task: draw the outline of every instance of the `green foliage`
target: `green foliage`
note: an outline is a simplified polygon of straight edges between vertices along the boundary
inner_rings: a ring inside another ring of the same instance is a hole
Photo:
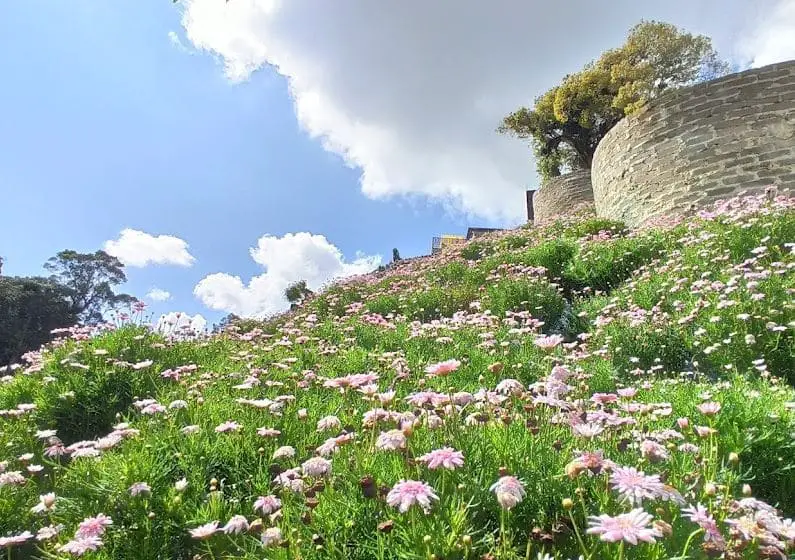
[[[64,287],[42,278],[25,278],[0,276],[0,366],[17,362],[25,352],[36,349],[52,339],[51,330],[68,327],[76,323],[77,319],[69,300],[69,293]]]
[[[533,316],[543,322],[547,328],[553,326],[560,318],[565,307],[565,302],[560,293],[546,282],[536,280],[512,279],[503,279],[487,288],[489,309],[497,316],[504,316],[506,311],[530,311]]]
[[[591,243],[582,249],[568,264],[563,274],[563,280],[567,289],[571,291],[608,291],[617,286],[631,276],[633,272],[659,255],[663,247],[663,240],[653,234],[637,238],[619,238]]]
[[[461,249],[460,253],[461,257],[467,260],[478,260],[483,257],[486,253],[486,246],[484,243],[477,241],[473,241],[468,243]]]
[[[574,460],[583,451],[600,451],[613,463],[658,476],[689,505],[702,504],[712,515],[734,558],[762,558],[758,540],[729,539],[729,521],[741,518],[736,503],[749,483],[754,497],[795,515],[795,416],[793,387],[785,381],[792,352],[795,210],[744,205],[744,211],[707,220],[694,218],[672,229],[627,233],[620,224],[591,219],[524,230],[482,244],[483,257],[469,261],[450,254],[405,262],[384,273],[337,284],[307,300],[300,309],[263,321],[228,319],[234,328],[197,340],[168,340],[132,325],[85,340],[61,340],[49,347],[35,367],[0,382],[0,460],[5,475],[0,486],[0,534],[4,536],[63,523],[62,533],[51,542],[33,540],[11,549],[10,558],[57,558],[84,518],[103,513],[112,517],[95,559],[224,558],[399,560],[433,557],[451,559],[543,557],[642,560],[702,557],[703,534],[674,500],[644,498],[639,507],[672,529],[653,543],[608,543],[586,532],[589,516],[623,514],[632,508],[613,487],[610,468],[581,469]],[[283,530],[283,546],[264,548],[258,532],[216,533],[204,540],[192,538],[188,531],[213,520],[223,525],[237,515]],[[336,445],[328,477],[302,476],[304,488],[293,491],[276,484],[276,475],[319,455],[330,440]],[[425,481],[436,494],[426,515],[417,504],[402,513],[383,496],[401,480]],[[49,428],[65,445],[90,439],[99,451],[98,457],[45,457]],[[491,487],[505,473],[519,477],[526,495],[508,511],[502,510]],[[454,469],[431,469],[423,455],[449,446],[463,454],[463,464]],[[276,517],[253,511],[257,498],[274,494],[283,503]],[[385,449],[376,443],[386,432],[405,436],[405,448]],[[52,512],[35,513],[31,510],[48,491],[57,496]],[[372,374],[364,386],[353,387],[350,374]],[[131,486],[145,481],[152,491],[132,497]],[[565,331],[567,343],[540,334]],[[273,457],[282,446],[291,446],[293,456]],[[8,472],[24,474],[25,484],[15,484]],[[643,450],[659,442],[662,457]],[[45,467],[38,475],[27,472],[31,464]],[[452,371],[430,367],[445,361]],[[563,385],[549,374],[568,376]],[[323,426],[330,414],[340,421]],[[233,420],[240,429],[222,429]]]
[[[68,291],[74,313],[78,315],[83,322],[89,323],[102,322],[104,311],[133,303],[137,300],[128,294],[115,294],[112,288],[127,281],[123,264],[115,257],[101,250],[91,253],[81,253],[71,250],[63,250],[53,257],[44,265],[45,269],[52,273],[51,280],[65,287]]]
[[[533,266],[544,267],[547,271],[547,275],[550,280],[559,279],[563,271],[568,264],[577,252],[577,246],[571,239],[559,238],[553,240],[541,243],[534,246],[521,253],[517,257],[517,262]]]
[[[305,280],[300,280],[289,285],[285,290],[284,295],[291,304],[298,304],[313,293],[307,286]]]
[[[709,38],[690,34],[669,24],[644,21],[632,28],[624,45],[606,52],[595,62],[589,63],[579,72],[566,76],[561,83],[538,97],[532,109],[522,107],[505,117],[498,130],[531,141],[540,175],[546,179],[560,174],[563,169],[590,169],[595,148],[607,132],[626,114],[636,111],[649,100],[669,89],[690,84],[700,79],[708,79],[728,72],[728,66],[719,60]]]

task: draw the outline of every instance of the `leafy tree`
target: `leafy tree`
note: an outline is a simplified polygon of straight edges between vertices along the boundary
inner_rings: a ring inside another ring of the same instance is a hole
[[[220,332],[227,327],[240,321],[241,319],[239,316],[233,313],[229,313],[229,314],[222,318],[218,323],[213,326],[213,332]]]
[[[297,305],[307,297],[313,293],[307,286],[305,280],[301,280],[291,284],[286,288],[284,293],[287,300],[291,303],[293,307]]]
[[[44,267],[53,274],[49,278],[67,289],[73,312],[83,321],[88,323],[102,321],[103,311],[138,301],[131,295],[114,293],[113,287],[127,281],[123,264],[115,257],[100,250],[93,253],[81,253],[71,250],[65,250],[48,260]]]
[[[720,60],[708,37],[687,33],[666,22],[642,22],[631,29],[627,40],[623,47],[605,53],[599,63],[610,69],[615,83],[619,86],[614,104],[629,114],[640,108],[644,103],[671,88],[681,87],[700,81],[713,79],[729,72],[729,65],[724,61]]]
[[[397,262],[401,260],[401,258],[399,252],[397,248],[393,248],[392,253],[392,262]]]
[[[36,349],[52,339],[51,330],[74,325],[77,321],[77,316],[73,309],[70,290],[46,278],[0,277],[0,365],[6,365],[18,361],[25,352]]]
[[[727,64],[719,60],[708,37],[693,35],[666,23],[644,21],[632,28],[624,45],[606,52],[595,62],[589,63],[579,72],[565,76],[561,83],[538,97],[532,109],[523,107],[505,117],[497,131],[531,141],[540,174],[545,179],[560,174],[563,169],[590,168],[597,145],[609,130],[626,115],[638,110],[649,100],[671,89],[718,76],[728,72]]]

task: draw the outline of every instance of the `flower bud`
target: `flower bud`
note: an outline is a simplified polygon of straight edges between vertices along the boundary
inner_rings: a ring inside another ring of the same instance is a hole
[[[655,520],[653,526],[661,533],[667,537],[672,535],[673,531],[672,526],[666,522],[661,520]]]
[[[710,482],[706,483],[704,487],[704,491],[707,496],[715,496],[717,493],[717,488],[715,484]]]
[[[747,497],[748,497],[752,495],[752,490],[750,485],[748,484],[743,484],[742,489],[742,494]]]
[[[568,498],[564,498],[562,501],[562,506],[565,510],[569,511],[570,510],[574,507],[574,503],[572,499]]]

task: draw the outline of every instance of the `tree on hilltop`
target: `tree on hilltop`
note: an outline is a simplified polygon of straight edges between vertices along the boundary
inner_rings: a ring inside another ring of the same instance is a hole
[[[284,293],[292,308],[299,304],[307,297],[314,293],[307,287],[305,280],[301,280],[291,284],[286,288]]]
[[[596,147],[608,131],[623,117],[636,111],[647,102],[668,90],[719,76],[728,72],[728,65],[719,59],[708,37],[688,33],[670,24],[652,21],[643,21],[631,29],[624,45],[606,52],[596,61],[589,63],[579,72],[565,76],[562,82],[537,98],[532,109],[522,107],[505,117],[497,131],[531,141],[539,174],[545,179],[559,175],[563,169],[590,169]]]
[[[85,323],[102,322],[104,311],[137,301],[135,297],[125,294],[118,294],[113,291],[113,287],[126,282],[124,266],[119,259],[101,250],[91,253],[79,253],[73,250],[63,250],[49,260],[43,267],[51,273],[50,280],[64,287],[67,291],[73,312]]]
[[[5,277],[0,277],[0,366],[17,362],[25,352],[36,349],[52,339],[51,330],[72,326],[77,322],[77,316],[73,310],[68,289],[46,278]]]

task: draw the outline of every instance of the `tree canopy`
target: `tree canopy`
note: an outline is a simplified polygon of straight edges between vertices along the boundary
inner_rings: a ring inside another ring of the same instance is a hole
[[[25,352],[36,349],[51,339],[53,329],[72,326],[78,321],[72,306],[68,289],[48,279],[35,277],[29,278],[0,276],[0,365],[7,365],[18,360]]]
[[[102,321],[104,311],[137,301],[135,297],[125,294],[116,294],[112,288],[127,281],[123,264],[115,257],[100,250],[93,253],[81,253],[71,250],[63,250],[53,257],[44,265],[45,269],[52,273],[50,279],[66,288],[74,312],[83,321],[89,323]]]
[[[303,301],[307,297],[313,293],[307,286],[305,280],[301,280],[291,284],[286,288],[284,293],[286,298],[292,305],[296,305]]]
[[[579,72],[565,76],[562,82],[538,97],[532,109],[522,107],[503,118],[499,132],[530,140],[536,158],[539,174],[545,179],[560,174],[563,169],[590,168],[597,145],[609,130],[626,115],[636,111],[647,102],[668,90],[719,76],[729,71],[727,64],[719,59],[708,37],[688,33],[670,24],[652,21],[643,21],[631,29],[624,45],[606,52],[596,61],[589,63]]]

